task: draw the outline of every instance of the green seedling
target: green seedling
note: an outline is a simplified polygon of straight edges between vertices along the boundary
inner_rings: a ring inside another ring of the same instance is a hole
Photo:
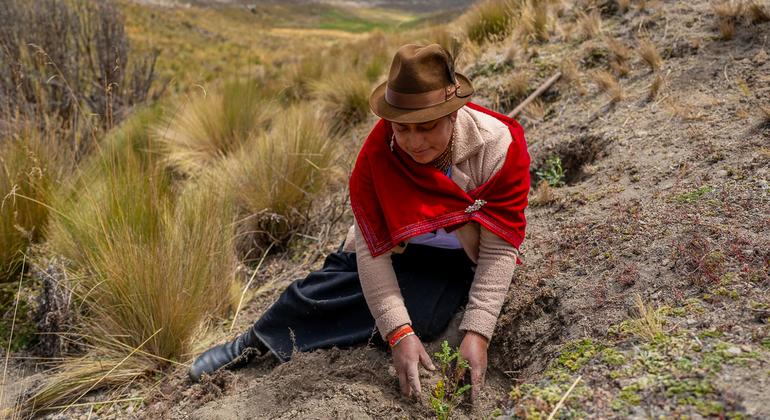
[[[445,420],[449,418],[453,410],[458,405],[463,394],[471,388],[470,384],[461,385],[462,374],[469,366],[468,362],[460,355],[459,348],[453,350],[449,345],[447,341],[442,342],[441,352],[433,353],[438,360],[440,367],[441,378],[434,387],[430,400],[433,409],[438,420]]]
[[[551,187],[559,187],[565,185],[565,177],[566,175],[560,157],[555,155],[547,159],[544,166],[536,172],[537,177],[542,180],[546,180]]]

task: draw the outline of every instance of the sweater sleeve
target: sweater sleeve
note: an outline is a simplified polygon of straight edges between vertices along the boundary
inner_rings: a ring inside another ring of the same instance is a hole
[[[474,278],[468,298],[468,303],[459,329],[463,331],[472,331],[491,339],[503,304],[515,270],[518,251],[510,244],[484,227],[480,226],[479,258]]]
[[[372,256],[356,222],[354,226],[356,259],[360,281],[365,299],[379,331],[384,340],[387,340],[387,335],[401,325],[412,323],[406,309],[392,264],[390,251],[376,257]]]

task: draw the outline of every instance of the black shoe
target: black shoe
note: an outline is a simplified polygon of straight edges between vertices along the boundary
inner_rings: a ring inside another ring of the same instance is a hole
[[[202,374],[210,374],[223,367],[230,368],[237,368],[245,365],[258,355],[264,354],[267,350],[250,327],[248,331],[240,335],[230,342],[215,346],[201,354],[193,363],[188,373],[190,379],[194,382],[199,382]]]

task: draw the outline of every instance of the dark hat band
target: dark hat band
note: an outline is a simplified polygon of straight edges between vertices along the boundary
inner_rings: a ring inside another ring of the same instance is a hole
[[[455,97],[460,86],[459,83],[454,85],[450,85],[445,88],[438,89],[426,92],[416,93],[410,94],[397,92],[386,86],[385,95],[385,101],[392,106],[404,109],[419,109],[426,108],[441,104]]]

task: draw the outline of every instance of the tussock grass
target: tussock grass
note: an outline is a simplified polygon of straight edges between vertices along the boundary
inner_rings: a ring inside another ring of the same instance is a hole
[[[540,99],[536,99],[525,107],[524,111],[527,116],[536,120],[542,120],[545,116],[547,111],[544,103]]]
[[[650,40],[646,38],[638,39],[638,49],[640,57],[648,64],[652,71],[656,72],[659,71],[662,66],[663,60],[658,51],[654,43]]]
[[[263,250],[271,244],[285,245],[291,237],[307,220],[307,213],[313,201],[337,174],[333,166],[336,156],[335,148],[329,126],[310,104],[296,104],[279,115],[270,131],[253,136],[242,149],[222,162],[221,166],[210,175],[215,179],[214,184],[223,186],[240,211],[237,245],[240,255],[246,259],[259,257],[250,254],[256,248]]]
[[[204,92],[199,96],[182,104],[180,109],[157,127],[156,133],[166,157],[166,162],[174,169],[187,176],[196,176],[205,168],[236,150],[252,135],[261,131],[267,127],[275,112],[275,106],[263,96],[259,85],[254,82],[229,82],[219,92]]]
[[[150,128],[158,118],[153,110],[131,119],[108,138],[103,153],[94,157],[68,191],[62,193],[54,200],[56,211],[52,216],[48,232],[50,250],[69,259],[69,285],[82,311],[79,327],[73,332],[89,351],[84,357],[63,362],[58,373],[48,378],[21,407],[26,411],[32,412],[69,403],[89,390],[125,385],[136,379],[187,357],[194,338],[212,317],[221,317],[234,305],[237,294],[232,228],[233,214],[232,205],[214,184],[188,183],[177,197],[173,192],[170,178],[153,159]]]
[[[548,41],[550,36],[549,32],[550,16],[550,7],[549,0],[527,0],[523,2],[518,20],[518,28],[526,38],[542,42]]]
[[[580,11],[577,16],[578,16],[577,22],[579,33],[582,39],[583,40],[587,40],[598,36],[602,31],[602,19],[598,10],[595,9],[587,13]]]
[[[600,90],[608,94],[612,103],[616,103],[620,101],[624,98],[624,93],[622,87],[616,77],[606,70],[596,70],[593,75],[594,80]]]
[[[630,6],[630,0],[616,0],[617,5],[618,9],[621,13],[625,13],[629,10]]]
[[[481,44],[489,40],[496,40],[501,39],[510,33],[512,20],[517,7],[517,2],[510,0],[485,0],[476,4],[467,12],[462,17],[466,34],[470,40],[477,44]]]
[[[321,105],[325,119],[331,122],[330,126],[334,132],[342,132],[366,120],[370,113],[368,101],[371,90],[371,83],[357,71],[351,69],[345,72],[334,73],[312,83],[311,87],[315,100]]]

